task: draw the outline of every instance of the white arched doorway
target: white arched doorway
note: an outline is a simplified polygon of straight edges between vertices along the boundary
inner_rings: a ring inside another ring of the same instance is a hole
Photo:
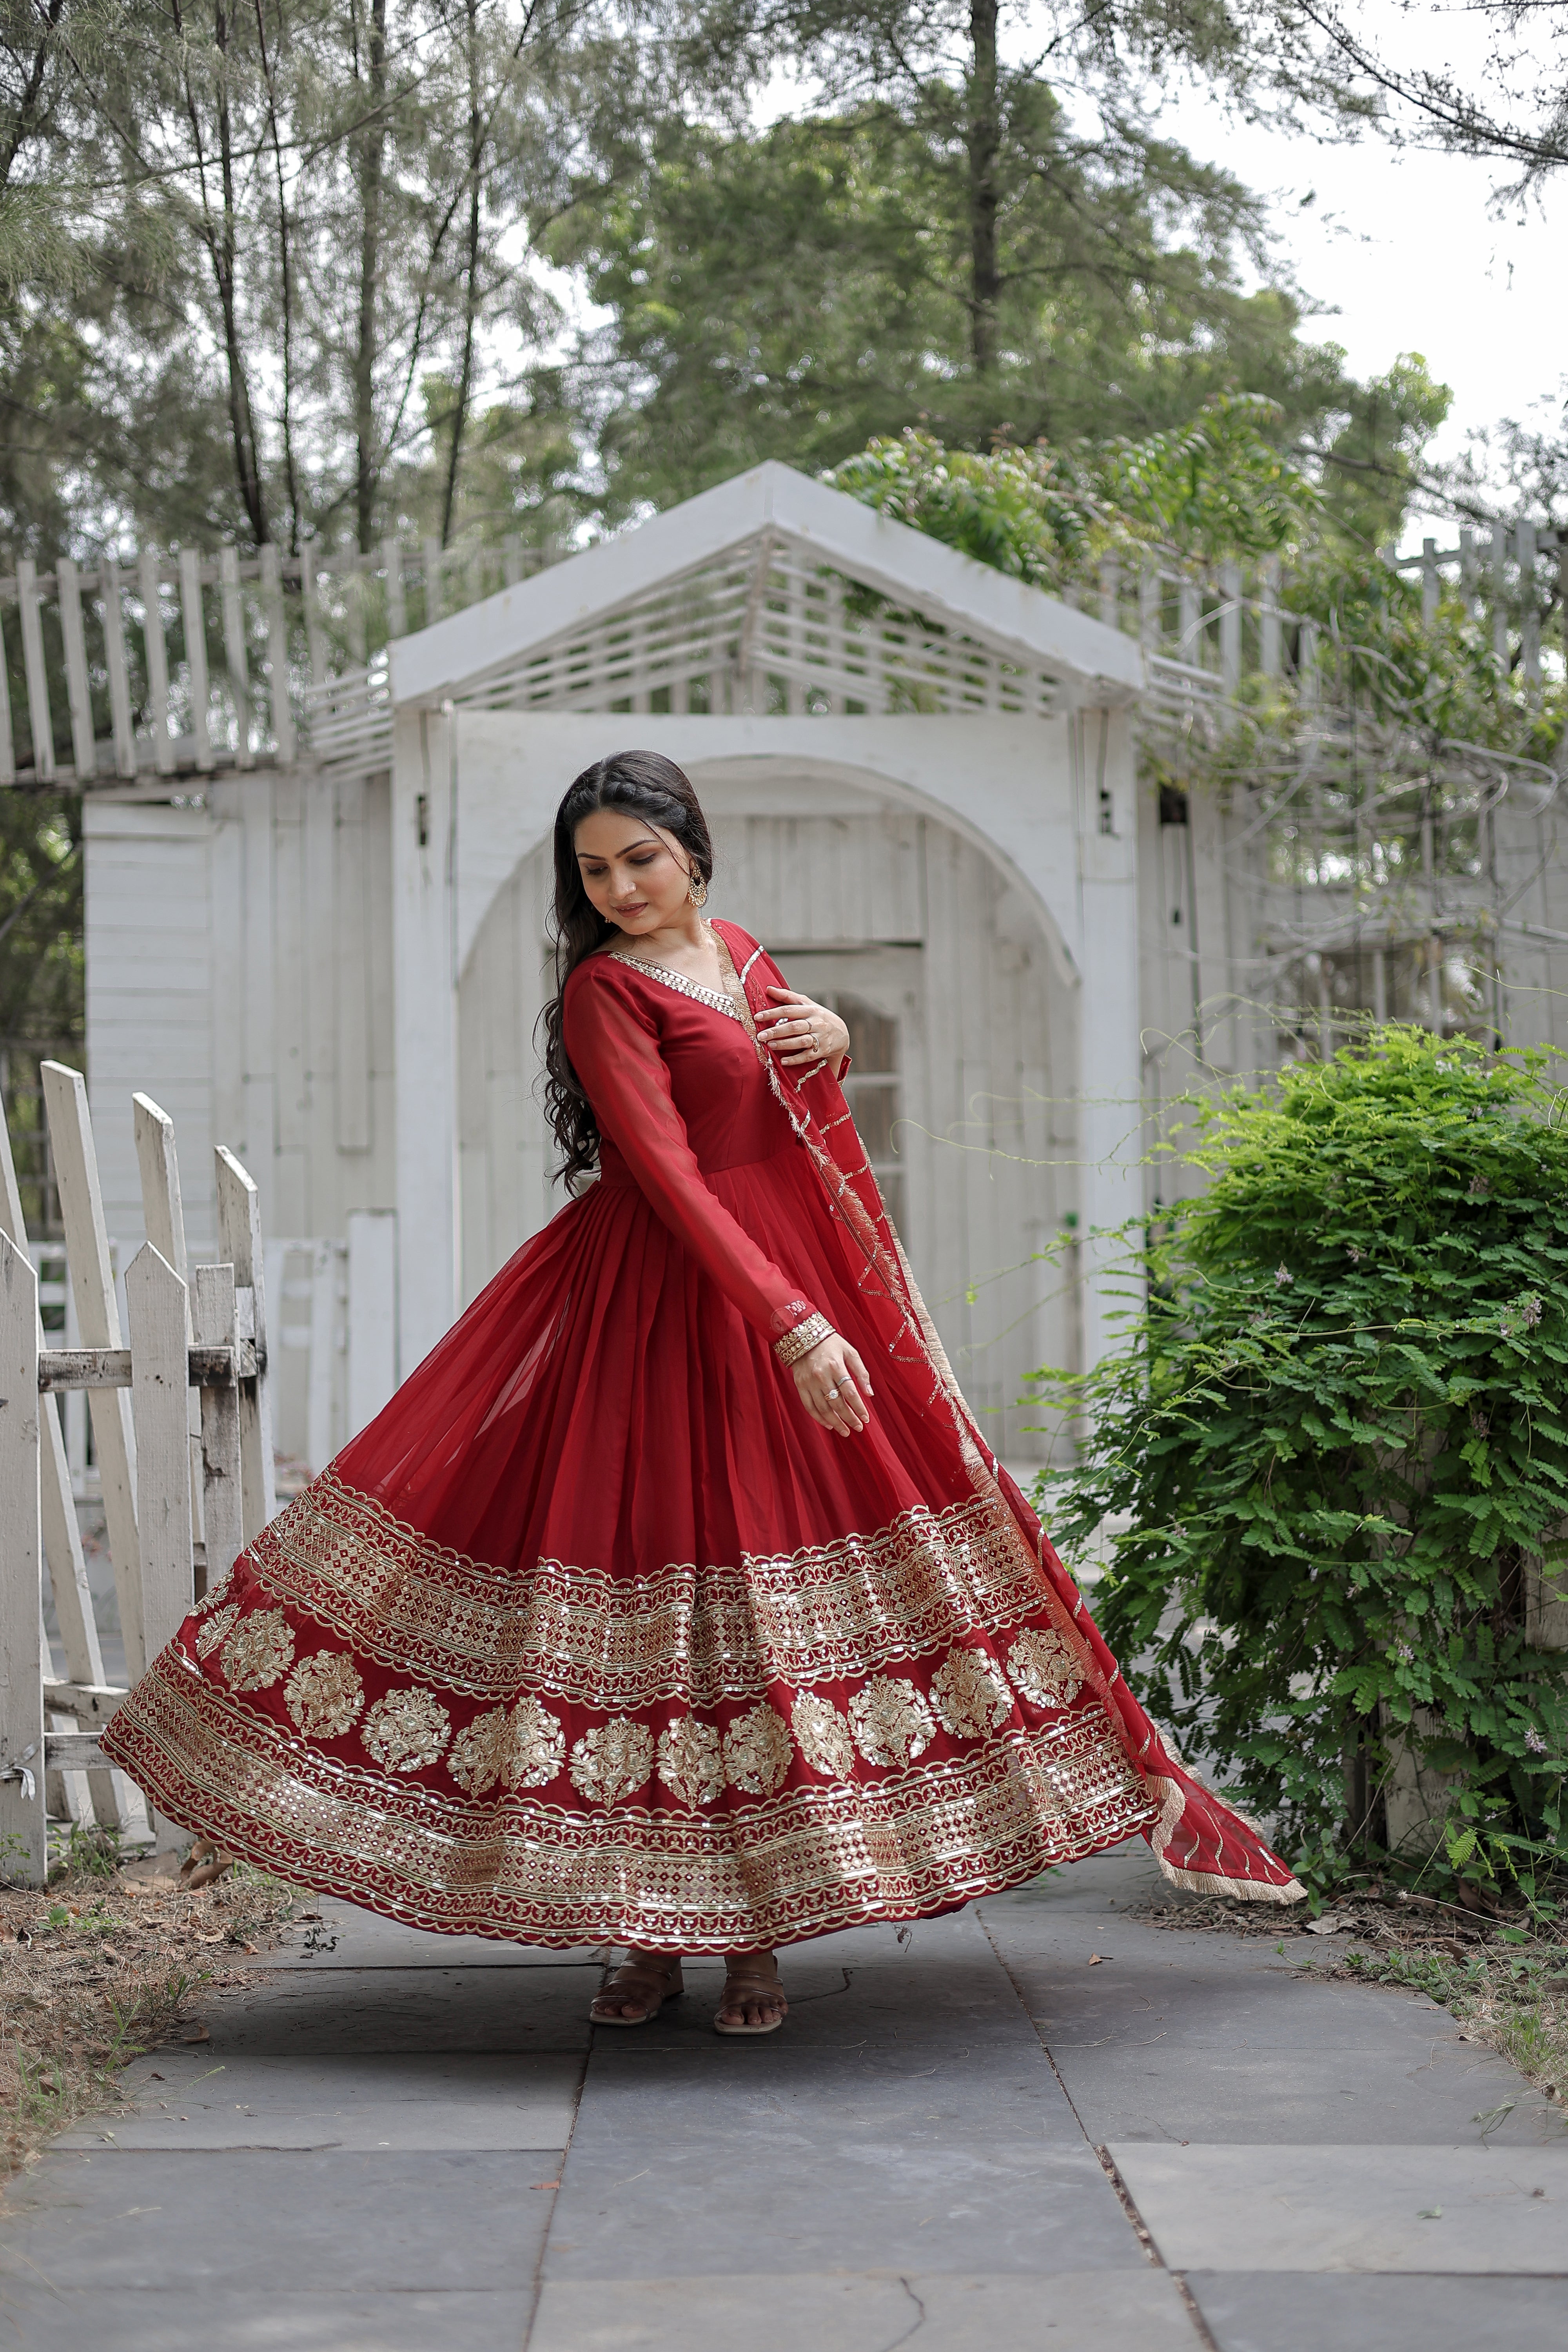
[[[999,1453],[1022,1461],[1035,1449],[1019,1401],[1027,1374],[1041,1363],[1075,1360],[1079,1345],[1072,1287],[1043,1255],[1077,1205],[1058,1170],[1075,1159],[1076,983],[1037,905],[995,856],[940,819],[806,761],[692,761],[715,839],[713,908],[764,940],[797,987],[840,1008],[853,1029],[853,1108],[960,1381]],[[550,846],[541,842],[517,862],[480,920],[459,982],[458,1101],[462,1296],[468,1300],[560,1202],[549,1178],[550,1141],[538,1100],[536,1026],[546,992]]]

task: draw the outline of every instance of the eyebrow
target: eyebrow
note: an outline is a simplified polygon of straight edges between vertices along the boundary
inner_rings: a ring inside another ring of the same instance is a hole
[[[605,853],[585,852],[578,848],[574,853],[579,859],[587,858],[607,863],[612,856],[628,854],[631,849],[640,846],[662,846],[657,835],[650,835],[627,845],[619,853]]]

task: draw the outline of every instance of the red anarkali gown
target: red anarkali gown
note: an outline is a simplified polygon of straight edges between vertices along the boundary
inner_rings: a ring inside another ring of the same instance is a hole
[[[724,997],[657,967],[602,953],[578,967],[566,989],[565,1041],[603,1132],[600,1178],[508,1264],[376,1419],[256,1539],[119,1707],[101,1744],[173,1820],[283,1875],[426,1928],[560,1946],[610,1941],[687,1951],[780,1946],[849,1924],[931,1915],[1142,1831],[1168,1874],[1184,1886],[1288,1901],[1300,1890],[1252,1829],[1183,1769],[1135,1701],[1026,1499],[979,1436],[917,1294],[835,1078],[782,1074],[754,1031],[777,967],[735,926],[715,925],[731,958]],[[807,1418],[786,1365],[825,1326],[857,1346],[876,1389],[868,1431],[840,1439]]]

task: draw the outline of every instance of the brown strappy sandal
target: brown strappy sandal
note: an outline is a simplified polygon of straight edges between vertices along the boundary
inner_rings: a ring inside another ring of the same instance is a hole
[[[198,1838],[189,1850],[180,1868],[178,1883],[183,1891],[195,1891],[216,1883],[235,1868],[235,1858],[206,1839]]]
[[[665,2003],[684,1994],[680,1957],[672,1955],[635,1954],[618,1967],[611,1981],[591,2005],[590,2022],[597,2026],[635,2027],[645,2025],[658,2016]],[[647,1996],[645,2007],[634,2013],[611,2013],[601,2011],[601,2003],[609,1993],[624,1991]]]
[[[773,1955],[731,1958],[727,1960],[725,1987],[714,2021],[714,2032],[726,2037],[759,2037],[777,2032],[789,2010]],[[763,1997],[778,2001],[780,2012],[766,2023],[724,2022],[721,2013],[725,2008],[743,2006],[748,1998]],[[764,1966],[772,1967],[772,1974],[764,1973]]]

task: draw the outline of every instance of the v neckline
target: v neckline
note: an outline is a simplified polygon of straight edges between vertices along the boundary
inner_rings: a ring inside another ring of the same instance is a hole
[[[710,990],[673,968],[624,950],[611,949],[606,951],[612,960],[645,972],[670,989],[696,1000],[736,1021],[743,1019],[728,987],[723,992]],[[727,963],[733,971],[733,964],[721,934],[712,929],[711,935],[717,947],[721,975]]]

